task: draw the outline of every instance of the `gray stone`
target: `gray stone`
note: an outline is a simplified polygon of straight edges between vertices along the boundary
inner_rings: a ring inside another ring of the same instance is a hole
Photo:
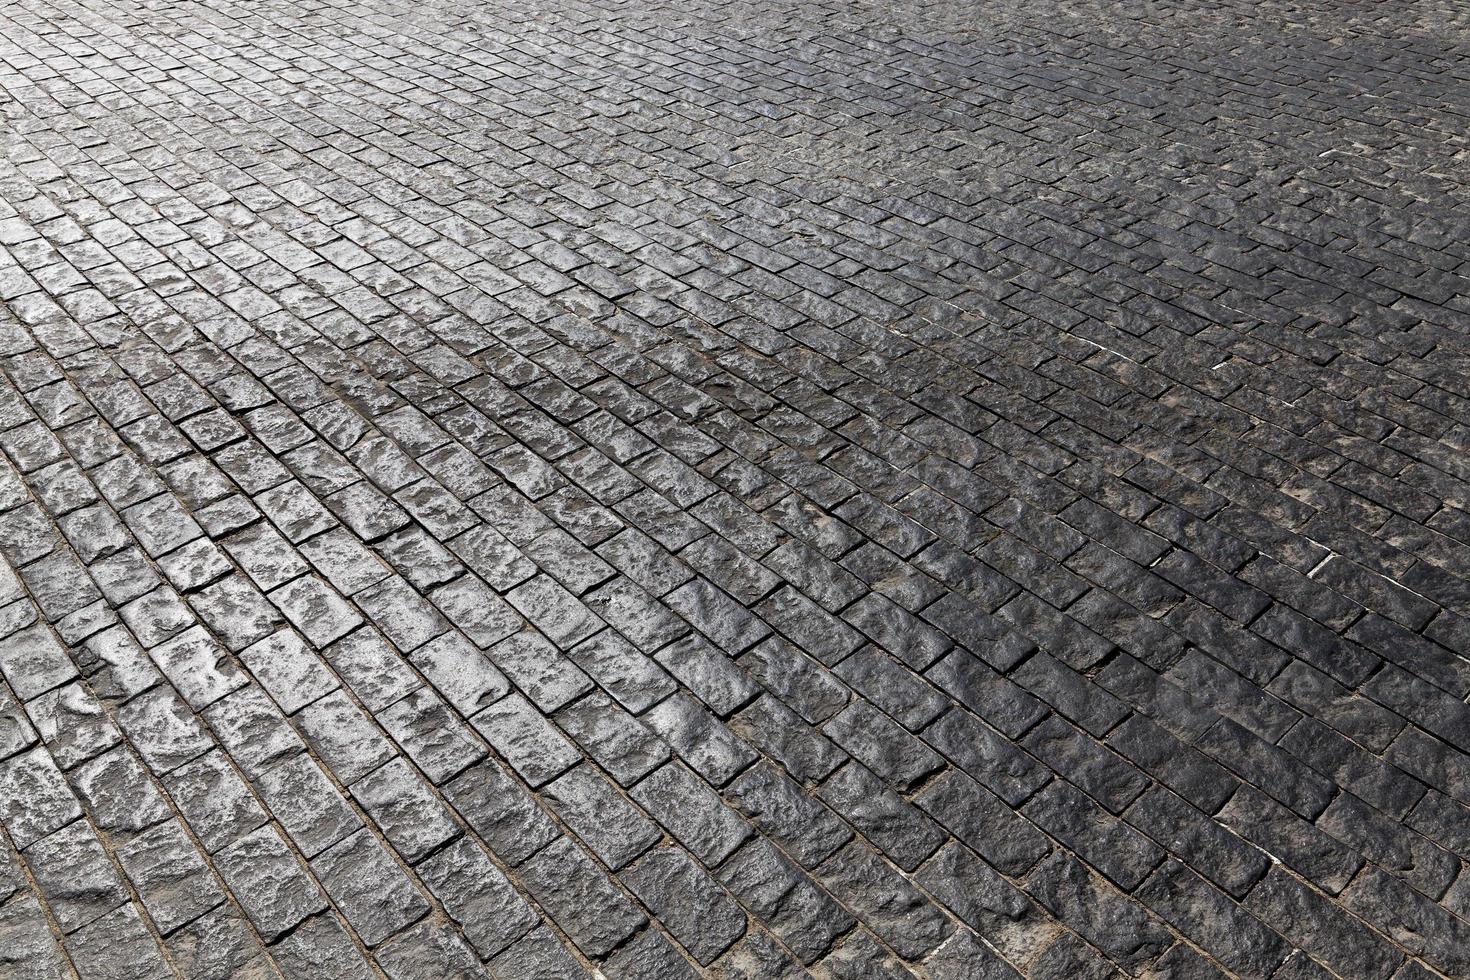
[[[523,881],[533,896],[586,956],[596,957],[605,955],[641,927],[647,920],[626,896],[614,886],[607,876],[567,838],[563,837],[537,853],[519,869]]]
[[[215,866],[259,933],[269,941],[295,926],[308,916],[325,908],[325,899],[314,880],[306,874],[298,859],[292,854],[274,827],[266,825],[212,855]]]
[[[266,822],[267,816],[240,776],[222,752],[214,751],[175,770],[163,780],[169,794],[195,835],[210,853],[218,850]]]
[[[204,914],[225,900],[225,895],[216,883],[205,861],[177,821],[167,821],[133,838],[117,848],[115,854],[156,929],[162,934],[167,934]]]
[[[0,819],[15,845],[21,849],[59,829],[80,815],[78,803],[50,755],[44,748],[38,747],[0,763]]]
[[[78,820],[28,845],[22,852],[49,910],[64,933],[69,933],[129,901],[127,889],[95,833],[85,821]]]
[[[430,911],[429,904],[371,834],[364,828],[311,860],[312,869],[338,908],[365,943],[374,946],[420,919]]]
[[[660,848],[647,854],[636,865],[622,873],[622,879],[629,888],[659,919],[700,964],[708,965],[745,932],[746,916],[734,899],[680,849]]]
[[[452,919],[460,926],[480,957],[486,959],[496,956],[537,924],[538,916],[481,848],[467,838],[461,838],[422,861],[415,870]]]
[[[77,676],[77,669],[55,636],[43,625],[38,624],[16,632],[0,640],[0,670],[19,699],[26,701]]]
[[[284,713],[291,714],[339,686],[335,678],[322,662],[292,630],[281,630],[253,644],[240,652],[240,660],[261,683]]]
[[[403,859],[411,864],[460,833],[447,808],[432,792],[402,757],[398,757],[351,785],[351,793]]]

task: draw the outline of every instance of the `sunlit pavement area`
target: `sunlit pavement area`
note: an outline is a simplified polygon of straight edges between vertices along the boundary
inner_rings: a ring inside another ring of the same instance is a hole
[[[1470,973],[1470,55],[1470,14],[1452,2],[498,0],[484,3],[375,0],[9,0],[0,11],[0,977],[977,980],[1110,977],[1404,980]]]

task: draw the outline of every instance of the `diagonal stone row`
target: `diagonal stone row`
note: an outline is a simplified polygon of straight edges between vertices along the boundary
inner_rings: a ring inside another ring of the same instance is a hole
[[[1470,975],[1470,241],[1466,234],[1470,27],[1451,5],[1013,3],[546,0],[537,2],[19,0],[0,9],[0,977],[816,979],[1098,977],[1416,980]]]

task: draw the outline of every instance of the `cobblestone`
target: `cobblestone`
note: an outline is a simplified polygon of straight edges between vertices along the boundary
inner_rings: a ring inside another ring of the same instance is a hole
[[[412,4],[397,0],[18,0],[0,7],[0,977],[337,977],[664,980],[1328,977],[1409,980],[1470,976],[1470,279],[1467,19],[1445,3],[872,0],[562,0]]]

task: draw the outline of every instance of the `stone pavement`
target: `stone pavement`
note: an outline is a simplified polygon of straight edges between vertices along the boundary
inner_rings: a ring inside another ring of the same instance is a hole
[[[1470,976],[1470,19],[1462,3],[1253,0],[894,0],[9,0],[0,19],[0,977],[826,979],[1389,977]]]

